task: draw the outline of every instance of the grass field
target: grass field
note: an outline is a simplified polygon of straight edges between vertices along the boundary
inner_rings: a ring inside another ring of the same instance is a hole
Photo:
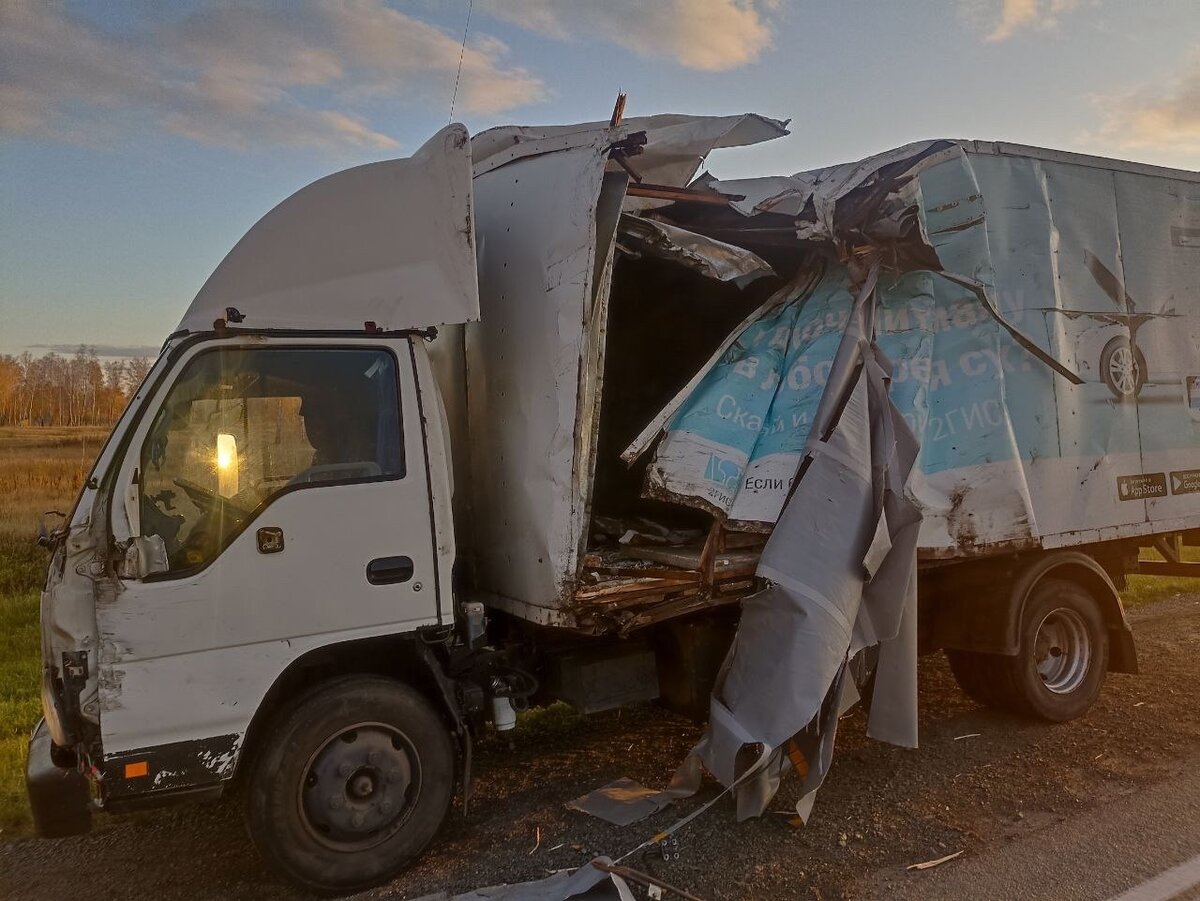
[[[0,840],[28,834],[30,827],[24,787],[24,758],[28,734],[40,715],[38,692],[40,666],[38,618],[38,593],[47,560],[46,553],[34,544],[41,515],[48,510],[67,512],[105,437],[105,430],[57,428],[35,429],[0,428]],[[1134,577],[1124,595],[1126,604],[1132,606],[1200,588],[1195,580]],[[547,728],[557,727],[564,714],[559,708],[529,718]],[[1200,560],[1200,551],[1191,548],[1190,559]],[[47,518],[51,526],[59,520]]]
[[[24,787],[24,757],[28,734],[40,715],[38,693],[40,666],[38,616],[38,594],[48,555],[35,544],[42,513],[52,510],[67,512],[106,435],[106,430],[57,428],[34,429],[0,428],[0,839],[24,834],[29,826]],[[46,517],[49,527],[60,521],[54,517]]]

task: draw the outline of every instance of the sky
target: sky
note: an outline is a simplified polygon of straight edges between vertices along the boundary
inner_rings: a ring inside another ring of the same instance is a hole
[[[449,120],[457,80],[453,117],[476,132],[495,125],[581,122],[608,118],[618,90],[629,94],[626,115],[759,113],[792,121],[790,136],[755,147],[715,152],[707,167],[722,178],[795,172],[866,156],[922,138],[951,137],[1003,140],[1200,170],[1200,2],[1193,0],[684,0],[277,0],[273,2],[0,0],[0,354],[72,349],[82,343],[117,356],[155,354],[209,274],[250,225],[279,201],[316,178],[351,165],[407,155]]]

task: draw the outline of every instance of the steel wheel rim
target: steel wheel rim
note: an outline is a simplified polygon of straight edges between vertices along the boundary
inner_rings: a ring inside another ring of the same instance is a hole
[[[1129,395],[1135,392],[1138,373],[1137,362],[1131,346],[1123,345],[1114,349],[1109,359],[1109,375],[1114,385],[1121,394]]]
[[[1091,640],[1084,618],[1076,611],[1068,608],[1057,608],[1046,615],[1038,626],[1034,641],[1036,669],[1045,687],[1054,694],[1067,694],[1076,690],[1083,684],[1090,668]]]
[[[352,852],[374,847],[396,834],[410,816],[420,792],[420,761],[415,748],[404,733],[392,725],[376,722],[362,722],[339,730],[322,743],[305,764],[297,795],[297,803],[302,823],[312,837],[333,850]]]

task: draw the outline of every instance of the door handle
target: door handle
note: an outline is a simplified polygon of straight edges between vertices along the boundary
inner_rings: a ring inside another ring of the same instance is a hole
[[[410,580],[414,573],[414,565],[412,559],[406,556],[393,556],[374,559],[367,564],[366,573],[368,582],[373,585],[380,585],[401,583]]]

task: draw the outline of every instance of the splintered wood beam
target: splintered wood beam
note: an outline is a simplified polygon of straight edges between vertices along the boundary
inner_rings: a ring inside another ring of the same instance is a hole
[[[700,585],[699,576],[694,576],[690,581],[675,579],[635,578],[614,580],[578,589],[575,594],[576,600],[581,603],[593,602],[621,597],[639,596],[649,594],[664,594]]]
[[[614,127],[618,125],[622,122],[626,105],[627,95],[623,92],[619,92],[617,96],[612,114],[610,118],[610,127]]]
[[[724,206],[731,202],[744,199],[744,195],[729,195],[705,189],[699,189],[653,184],[642,181],[629,185],[626,192],[628,196],[667,200],[684,203],[695,203]]]

